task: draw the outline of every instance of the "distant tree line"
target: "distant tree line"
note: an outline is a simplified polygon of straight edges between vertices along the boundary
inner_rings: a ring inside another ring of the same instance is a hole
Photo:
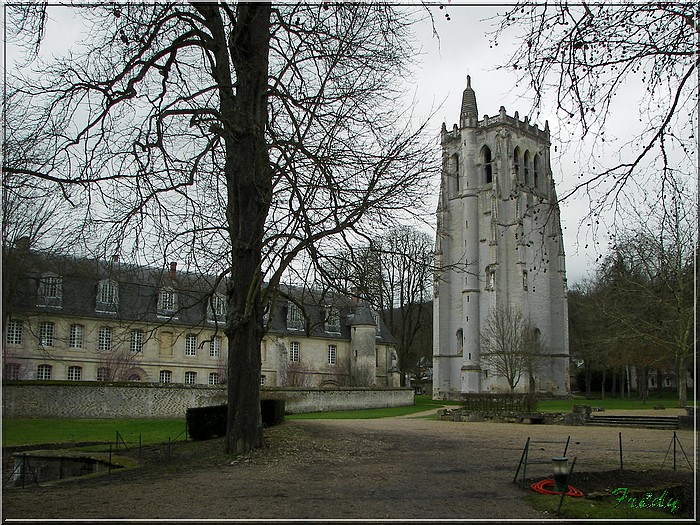
[[[570,354],[581,362],[583,384],[578,386],[591,396],[595,379],[605,397],[607,387],[611,388],[610,395],[630,393],[633,388],[638,398],[645,400],[649,395],[650,374],[657,376],[652,380],[657,390],[662,388],[664,375],[673,378],[680,406],[685,406],[687,399],[687,374],[696,374],[692,368],[695,297],[694,261],[695,257],[695,215],[688,194],[678,188],[662,199],[651,213],[640,207],[618,233],[612,234],[608,255],[601,258],[594,276],[572,287],[569,294]]]

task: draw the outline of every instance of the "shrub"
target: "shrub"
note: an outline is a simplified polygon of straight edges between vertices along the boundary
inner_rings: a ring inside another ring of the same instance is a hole
[[[261,413],[263,426],[273,426],[283,422],[285,414],[285,400],[282,399],[261,400]]]
[[[226,433],[228,405],[221,405],[217,406],[201,407],[187,409],[186,417],[189,436],[195,440],[203,440],[210,439],[217,436],[222,436]],[[263,426],[273,426],[279,424],[284,420],[285,408],[285,401],[282,399],[273,399],[269,400],[261,400],[261,414]]]
[[[220,405],[206,407],[188,408],[186,414],[186,418],[189,436],[195,440],[202,440],[209,439],[216,436],[222,436],[226,434],[227,415],[228,405]]]

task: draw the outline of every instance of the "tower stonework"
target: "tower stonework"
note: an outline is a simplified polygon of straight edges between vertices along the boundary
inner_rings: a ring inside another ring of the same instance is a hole
[[[542,131],[526,117],[521,122],[517,112],[511,118],[502,105],[497,116],[478,118],[476,97],[468,76],[458,123],[449,132],[443,122],[441,136],[443,169],[437,212],[436,267],[434,291],[433,394],[436,399],[458,399],[460,393],[510,391],[507,382],[496,374],[491,365],[480,357],[480,334],[491,311],[496,307],[511,307],[520,311],[534,328],[546,350],[534,373],[534,386],[537,391],[565,395],[569,393],[568,316],[565,257],[557,199],[550,167],[550,140],[548,123]],[[528,374],[524,373],[515,391],[527,391],[529,386]]]

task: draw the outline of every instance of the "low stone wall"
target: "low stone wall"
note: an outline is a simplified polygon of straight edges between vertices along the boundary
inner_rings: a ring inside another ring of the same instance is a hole
[[[530,413],[501,411],[503,412],[486,412],[470,411],[462,409],[441,409],[437,411],[439,420],[451,421],[472,422],[521,423],[558,424],[561,425],[584,425],[587,418],[586,414],[576,413],[564,413],[536,412]]]
[[[262,399],[281,398],[285,399],[285,411],[289,414],[343,410],[380,408],[404,406],[412,406],[414,402],[414,390],[410,388],[341,388],[330,390],[287,388],[278,388],[274,389],[262,389],[261,394]]]
[[[50,382],[23,381],[19,382],[5,382],[2,388],[4,417],[71,418],[149,418],[153,417],[172,418],[185,417],[187,408],[226,404],[226,386],[137,383]],[[414,405],[413,390],[409,388],[389,389],[339,389],[329,390],[307,389],[278,389],[262,388],[261,399],[284,398],[287,413],[407,406]]]

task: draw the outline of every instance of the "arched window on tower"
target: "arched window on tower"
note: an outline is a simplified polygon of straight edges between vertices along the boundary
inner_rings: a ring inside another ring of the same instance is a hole
[[[453,194],[458,194],[461,190],[461,186],[459,164],[459,155],[456,153],[450,157],[448,165],[449,174],[452,179]]]
[[[484,179],[486,184],[491,184],[493,181],[492,160],[491,151],[487,145],[482,148],[482,152],[481,159],[482,163],[484,172]]]
[[[529,150],[526,150],[523,156],[523,172],[524,170],[523,178],[525,185],[530,185],[530,173],[529,168],[530,158],[530,154]]]
[[[541,188],[539,185],[540,181],[540,155],[535,153],[533,160],[533,179],[534,177],[533,186],[537,189]]]
[[[514,164],[514,171],[515,179],[519,181],[520,175],[522,158],[521,157],[521,152],[519,147],[515,147],[513,156]]]

